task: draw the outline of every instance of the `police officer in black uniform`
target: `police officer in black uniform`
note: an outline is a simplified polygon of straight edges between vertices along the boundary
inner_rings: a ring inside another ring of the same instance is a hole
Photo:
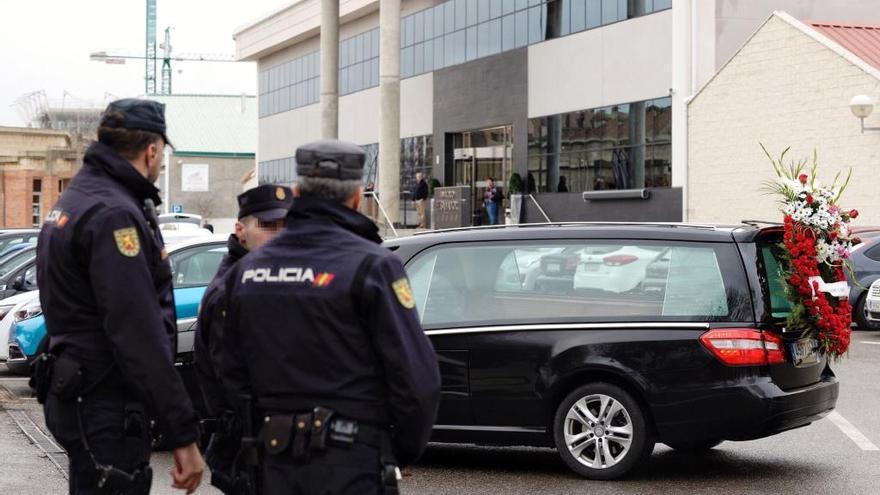
[[[274,237],[284,227],[285,219],[294,199],[289,188],[285,186],[266,184],[251,189],[238,196],[239,211],[234,233],[227,239],[228,254],[224,256],[213,279],[207,287],[200,306],[194,346],[195,363],[200,385],[208,408],[208,423],[213,434],[206,453],[206,460],[212,471],[212,483],[226,492],[231,492],[230,468],[239,447],[239,440],[236,436],[235,425],[232,421],[233,407],[227,400],[219,379],[220,352],[222,339],[223,321],[225,316],[224,277],[229,269],[250,251],[259,247]]]
[[[289,493],[362,494],[383,492],[396,493],[396,467],[412,463],[425,448],[435,417],[440,385],[436,354],[422,328],[402,262],[381,245],[376,225],[357,211],[362,193],[361,181],[365,155],[359,146],[329,139],[302,146],[296,152],[298,178],[287,226],[280,235],[240,261],[227,275],[227,307],[221,367],[223,382],[232,397],[251,395],[255,401],[261,430],[259,437],[263,448],[262,487],[264,494]]]
[[[197,419],[183,384],[173,365],[176,348],[176,322],[170,267],[157,224],[155,205],[161,203],[153,183],[159,176],[164,148],[167,144],[164,105],[153,101],[125,99],[111,103],[102,116],[97,141],[87,149],[83,165],[48,217],[39,236],[37,262],[41,304],[45,315],[50,351],[38,359],[36,382],[50,431],[67,452],[70,460],[70,493],[149,493],[150,484],[151,422],[155,422],[174,455],[173,486],[191,493],[200,483],[204,463],[197,447]]]

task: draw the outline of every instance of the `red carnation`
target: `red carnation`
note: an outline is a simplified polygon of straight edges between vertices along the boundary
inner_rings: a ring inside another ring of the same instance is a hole
[[[849,217],[853,219],[854,219],[858,218],[859,214],[858,210],[854,209],[852,209],[849,213]]]
[[[810,205],[814,202],[814,198],[810,195],[807,195],[806,197],[806,201],[808,205]]]
[[[799,180],[802,184],[806,184],[806,183],[808,179],[808,175],[806,174],[800,174],[799,176]]]

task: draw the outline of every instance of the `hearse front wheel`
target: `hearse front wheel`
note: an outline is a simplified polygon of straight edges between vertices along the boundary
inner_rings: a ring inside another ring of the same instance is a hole
[[[628,392],[612,384],[598,382],[582,386],[569,394],[558,407],[554,419],[554,440],[559,454],[568,467],[584,478],[603,480],[614,479],[625,474],[653,451],[654,441],[648,427],[645,414],[637,402]]]

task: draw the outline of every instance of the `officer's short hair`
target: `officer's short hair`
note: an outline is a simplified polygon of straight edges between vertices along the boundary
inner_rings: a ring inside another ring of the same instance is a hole
[[[348,200],[357,193],[362,184],[362,180],[343,180],[315,177],[301,177],[297,179],[300,197],[329,200],[339,202],[344,202]]]
[[[145,150],[149,145],[154,144],[163,139],[161,134],[145,130],[137,129],[130,129],[119,127],[115,123],[124,119],[124,115],[119,112],[107,112],[103,115],[102,124],[98,129],[98,141],[108,146],[121,156],[127,159],[134,159],[137,155]]]

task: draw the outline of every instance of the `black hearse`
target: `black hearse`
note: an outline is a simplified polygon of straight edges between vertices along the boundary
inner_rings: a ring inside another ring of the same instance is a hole
[[[782,228],[751,225],[724,227],[677,224],[542,224],[442,231],[385,242],[405,262],[422,322],[440,358],[442,397],[432,441],[455,443],[554,446],[570,469],[587,478],[608,479],[621,476],[651,453],[656,441],[688,451],[708,450],[725,440],[756,439],[810,424],[833,410],[838,396],[838,382],[815,341],[784,329],[784,319],[788,310],[777,260]]]

